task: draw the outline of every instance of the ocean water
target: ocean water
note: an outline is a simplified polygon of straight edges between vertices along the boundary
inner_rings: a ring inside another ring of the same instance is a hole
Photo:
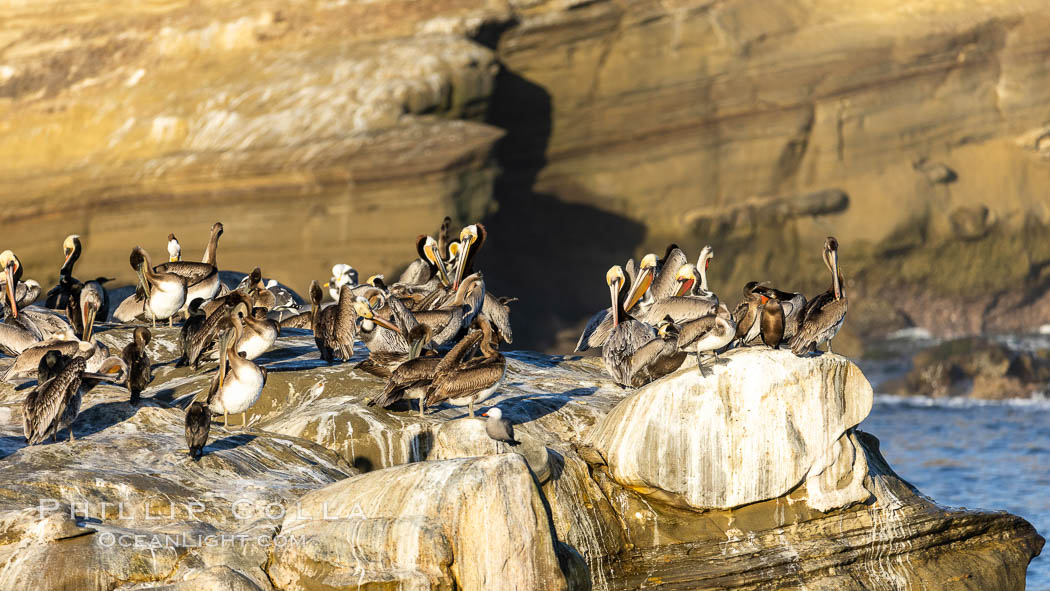
[[[882,454],[898,474],[941,505],[1007,511],[1024,517],[1046,538],[1050,532],[1050,400],[1017,400],[997,402],[900,397],[879,395],[871,413],[859,428],[880,438]],[[1050,549],[1029,565],[1027,590],[1050,590]]]

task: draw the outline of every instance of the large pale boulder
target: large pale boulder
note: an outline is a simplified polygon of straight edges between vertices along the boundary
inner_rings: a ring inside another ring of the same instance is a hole
[[[498,456],[417,463],[386,469],[339,482],[302,497],[297,512],[285,519],[281,534],[305,538],[306,542],[277,549],[268,573],[280,588],[294,591],[354,584],[370,588],[457,589],[553,590],[567,588],[555,550],[552,528],[540,495],[522,458],[511,453]]]
[[[868,499],[869,494],[860,484],[865,475],[864,464],[855,462],[855,450],[846,433],[870,413],[873,397],[871,386],[853,363],[843,357],[827,354],[812,358],[798,358],[789,351],[745,348],[722,356],[706,378],[692,364],[631,394],[609,413],[591,433],[588,442],[602,454],[614,479],[622,485],[672,503],[699,509],[726,509],[783,496],[807,480],[837,466],[834,478],[828,477],[816,489],[813,506],[825,510]],[[835,494],[840,477],[851,472],[846,494]]]

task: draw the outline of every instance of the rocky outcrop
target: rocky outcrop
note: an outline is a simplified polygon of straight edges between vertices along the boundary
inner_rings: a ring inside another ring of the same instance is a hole
[[[789,351],[733,351],[714,367],[711,375],[698,379],[696,370],[680,372],[639,389],[614,408],[589,434],[588,443],[599,451],[616,483],[667,502],[698,510],[733,508],[780,497],[801,486],[808,490],[807,505],[825,511],[866,501],[871,494],[861,485],[868,471],[862,454],[858,454],[850,432],[871,410],[873,391],[856,366],[841,357],[798,358]],[[849,475],[842,491],[826,490],[817,480],[824,480],[825,472],[831,472],[830,486],[837,486],[842,475]]]
[[[182,438],[182,412],[170,406],[204,390],[211,376],[160,364],[139,408],[129,406],[125,390],[103,385],[89,393],[74,429],[77,439],[25,448],[19,412],[25,391],[0,386],[0,584],[2,588],[166,589],[490,589],[596,589],[904,588],[917,583],[944,589],[1022,589],[1026,565],[1044,543],[1029,523],[1010,514],[940,508],[894,474],[879,453],[877,439],[855,428],[871,407],[871,388],[852,362],[832,354],[806,358],[755,349],[724,354],[707,379],[692,365],[633,393],[611,383],[595,360],[510,352],[505,382],[490,403],[512,420],[522,449],[498,447],[485,436],[482,420],[465,417],[462,408],[438,407],[421,418],[413,408],[390,411],[366,406],[382,383],[348,364],[321,364],[308,333],[293,330],[260,360],[272,370],[262,397],[249,413],[249,429],[212,427],[212,437],[199,464],[188,459]],[[173,359],[175,330],[158,328],[149,350],[156,360]],[[114,349],[127,342],[129,330],[108,329],[99,336]]]

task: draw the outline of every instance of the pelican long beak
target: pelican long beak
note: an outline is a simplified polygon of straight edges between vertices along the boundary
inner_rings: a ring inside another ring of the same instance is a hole
[[[73,250],[71,249],[65,249],[65,255],[63,265],[63,268],[67,262],[70,260],[72,253],[73,255]]]
[[[13,267],[9,264],[5,269],[6,280],[5,287],[12,312],[13,317],[18,318],[18,310],[16,305],[15,292],[15,284]]]
[[[370,319],[371,320],[378,325],[400,334],[401,330],[397,326],[382,318],[373,314]]]
[[[421,338],[415,341],[410,344],[409,353],[409,359],[415,359],[419,357],[423,348],[425,345],[424,339]]]
[[[690,278],[682,281],[678,290],[675,295],[679,297],[685,296],[688,292],[689,293],[695,283],[695,278]]]
[[[457,290],[462,280],[465,269],[465,264],[470,255],[470,250],[475,240],[474,238],[468,235],[461,245],[460,250],[461,256],[458,257],[457,264],[456,278],[452,286],[453,290]]]
[[[650,267],[644,270],[632,290],[628,295],[624,308],[625,311],[630,311],[645,294],[653,282],[655,273],[655,269]]]
[[[219,372],[219,389],[221,390],[223,386],[225,377],[228,354],[228,346],[230,338],[230,332],[228,331],[220,337],[220,348],[218,372]]]
[[[613,315],[613,326],[618,326],[620,320],[619,315],[619,307],[617,301],[620,284],[617,280],[609,284],[611,300],[611,307]]]
[[[141,284],[147,300],[149,299],[151,291],[150,288],[149,283],[146,277],[144,267],[145,263],[142,263],[137,270],[138,277]]]
[[[446,268],[444,262],[435,248],[431,246],[427,248],[427,253],[432,257],[431,261],[435,266],[437,270],[439,278],[443,285],[447,287],[450,285],[451,281]]]
[[[97,308],[93,305],[88,305],[82,310],[84,329],[82,341],[89,341],[93,331],[93,325],[97,312]]]
[[[841,287],[839,283],[838,262],[838,258],[837,251],[831,251],[830,257],[832,262],[833,282],[835,298],[837,300],[841,299]]]

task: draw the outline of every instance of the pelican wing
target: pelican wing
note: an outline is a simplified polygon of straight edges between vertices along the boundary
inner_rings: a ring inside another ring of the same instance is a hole
[[[680,268],[689,262],[682,249],[673,248],[663,262],[659,272],[655,278],[650,288],[653,297],[657,302],[668,297],[673,296],[677,289],[677,284],[676,276]]]
[[[160,273],[170,273],[185,278],[188,287],[200,282],[218,272],[216,267],[207,263],[194,262],[188,261],[177,261],[171,262],[163,263],[154,267],[154,271]]]
[[[612,320],[611,310],[607,307],[593,315],[589,320],[576,346],[575,352],[582,352],[594,347],[600,347],[604,345],[613,327]]]
[[[79,390],[86,363],[83,358],[78,357],[71,360],[59,374],[37,387],[27,398],[23,406],[24,430],[28,443],[32,445],[42,441],[56,430],[70,400]]]
[[[428,391],[426,402],[426,406],[432,406],[449,399],[458,398],[472,395],[491,387],[499,382],[504,375],[505,359],[502,355],[498,355],[484,363],[468,368],[441,374],[435,379]]]
[[[718,302],[717,297],[673,296],[662,298],[654,303],[645,311],[644,320],[651,324],[655,324],[669,315],[677,324],[717,313]]]
[[[806,314],[792,342],[792,350],[797,355],[804,353],[810,346],[821,343],[833,337],[841,326],[847,311],[847,298],[834,299],[834,295],[829,291],[815,298],[807,308]]]

